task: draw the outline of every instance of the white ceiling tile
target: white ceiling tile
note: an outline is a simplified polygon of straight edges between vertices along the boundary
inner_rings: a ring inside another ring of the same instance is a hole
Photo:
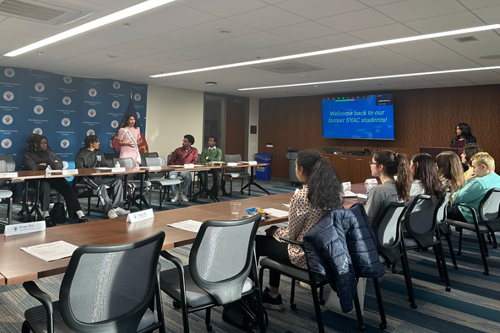
[[[500,11],[500,6],[494,6],[496,7],[491,7],[475,10],[474,9],[474,13],[478,16],[488,24],[492,24],[499,23]]]
[[[206,34],[214,35],[218,37],[222,37],[223,39],[234,38],[244,35],[258,32],[261,30],[256,28],[241,24],[237,22],[225,19],[221,19],[212,21],[202,24],[193,27],[192,29]],[[229,30],[231,33],[221,33],[220,30]]]
[[[238,42],[252,46],[256,48],[260,48],[275,45],[283,44],[291,42],[293,40],[286,38],[271,33],[261,31],[261,32],[241,36],[236,39]]]
[[[498,6],[500,2],[499,0],[461,0],[460,2],[469,9],[473,9],[471,10],[478,9],[488,7]]]
[[[314,38],[322,37],[339,33],[339,32],[331,28],[325,26],[316,22],[308,21],[288,26],[270,30],[269,32],[277,35],[297,41]]]
[[[137,56],[145,56],[160,53],[161,51],[157,49],[152,49],[145,47],[138,41],[139,42],[134,42],[122,44],[110,47],[108,49],[113,52],[121,52]]]
[[[222,34],[218,35],[214,35],[200,32],[193,29],[185,28],[186,29],[181,29],[173,32],[160,35],[156,36],[156,37],[167,40],[176,42],[183,45],[190,46],[202,44],[216,41],[224,39],[224,37]]]
[[[461,12],[457,13],[422,19],[406,22],[404,24],[422,34],[425,34],[439,32],[454,30],[467,28],[484,25],[482,21],[477,18],[476,16],[469,12]]]
[[[443,48],[439,49],[434,49],[418,51],[406,52],[402,52],[401,54],[433,67],[439,70],[444,70],[477,67],[477,64],[462,56],[450,50]]]
[[[286,11],[275,7],[267,7],[259,9],[253,11],[233,16],[229,18],[230,20],[244,24],[250,26],[264,30],[267,30],[286,26],[306,21],[306,19],[304,18]]]
[[[348,34],[368,42],[371,42],[387,40],[413,36],[418,35],[418,33],[402,24],[398,23],[394,23],[396,24],[391,24],[372,28],[359,30],[351,32]]]
[[[376,6],[378,6],[391,3],[399,2],[405,0],[358,0],[362,3],[366,5],[371,7]]]
[[[242,44],[232,40],[223,40],[210,43],[178,49],[171,52],[171,53],[180,55],[184,55],[189,56],[194,58],[209,57],[217,55],[222,55],[227,53],[244,51],[250,48],[250,46]]]
[[[319,48],[313,46],[298,42],[292,42],[294,43],[289,43],[272,46],[267,47],[262,49],[278,54],[280,56],[290,55],[310,52],[319,50]]]
[[[396,23],[394,20],[387,16],[372,9],[364,9],[357,11],[333,16],[317,20],[319,22],[325,25],[333,28],[339,31],[346,32],[354,31]]]
[[[411,42],[394,44],[385,46],[383,48],[399,53],[402,52],[407,52],[424,50],[429,49],[440,48],[444,47],[442,45],[433,40],[421,40],[419,41],[415,41]]]
[[[212,0],[208,1],[198,1],[186,2],[185,5],[217,16],[230,16],[250,11],[266,6],[266,4],[261,1],[255,0]]]
[[[174,2],[143,13],[144,17],[181,27],[190,27],[218,19],[219,17],[205,12],[188,7],[179,3]]]
[[[157,37],[151,37],[133,41],[124,45],[135,45],[142,48],[143,47],[147,49],[161,51],[168,51],[186,47],[191,45],[184,44],[179,42]]]
[[[408,0],[406,1],[398,2],[376,7],[377,10],[389,16],[395,20],[401,22],[422,19],[430,17],[466,11],[464,7],[460,5],[457,1],[453,0]]]
[[[302,41],[302,43],[314,46],[320,49],[329,49],[342,47],[354,45],[361,44],[365,43],[365,41],[354,37],[348,34],[343,33],[339,34],[333,35],[317,38],[310,39]]]
[[[295,14],[311,19],[316,19],[358,10],[366,8],[363,4],[353,0],[309,0],[305,1],[301,0],[290,0],[277,5],[279,7]]]

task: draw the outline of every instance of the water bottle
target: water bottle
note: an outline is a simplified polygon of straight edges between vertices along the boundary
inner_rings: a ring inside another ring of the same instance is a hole
[[[119,161],[116,161],[115,166],[115,168],[120,168],[120,165]]]
[[[50,166],[51,165],[47,165],[46,170],[45,168],[45,173],[46,175],[50,175],[51,174],[51,170],[52,170]]]

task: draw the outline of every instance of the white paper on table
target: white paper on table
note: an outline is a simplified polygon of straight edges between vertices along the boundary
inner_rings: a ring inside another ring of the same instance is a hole
[[[283,203],[282,205],[288,208],[289,208],[290,204],[287,204]]]
[[[280,210],[272,208],[265,208],[267,209],[262,209],[268,214],[277,217],[287,217],[289,213],[288,211]]]
[[[102,170],[110,170],[113,168],[111,167],[96,167],[93,169]]]
[[[363,194],[357,194],[357,197],[363,199],[367,199],[367,195]]]
[[[201,222],[193,220],[186,220],[184,221],[168,224],[169,226],[184,230],[193,232],[198,233],[201,226],[203,222]]]
[[[357,194],[353,192],[348,190],[344,190],[343,197],[346,198],[356,198],[358,195]]]
[[[69,257],[71,257],[73,253],[78,247],[64,241],[55,241],[57,242],[48,243],[27,247],[21,247],[21,251],[22,250],[34,256],[47,262],[53,261]]]
[[[184,167],[184,165],[168,165],[171,167],[180,168]]]

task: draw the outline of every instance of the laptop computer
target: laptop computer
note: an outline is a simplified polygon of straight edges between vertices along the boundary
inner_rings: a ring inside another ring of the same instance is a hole
[[[446,151],[450,151],[454,152],[458,155],[460,155],[459,150],[459,148],[453,147],[420,147],[420,153],[427,153],[431,155],[434,158],[442,152]]]

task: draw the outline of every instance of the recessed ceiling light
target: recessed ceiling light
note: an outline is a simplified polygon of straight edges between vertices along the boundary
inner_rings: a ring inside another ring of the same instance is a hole
[[[217,85],[217,82],[209,81],[205,83],[206,85],[211,86]]]
[[[119,57],[115,54],[108,54],[107,57],[114,59]]]
[[[124,9],[103,17],[68,30],[23,47],[5,54],[3,56],[13,57],[42,47],[77,35],[97,28],[108,24],[146,11],[163,5],[174,1],[176,0],[148,0],[138,4]]]
[[[271,89],[294,87],[306,86],[313,85],[319,85],[340,83],[373,80],[388,79],[408,77],[419,76],[433,75],[444,74],[456,73],[477,71],[490,70],[499,70],[500,66],[493,66],[489,67],[483,67],[473,68],[459,69],[439,71],[414,73],[393,75],[371,77],[357,78],[339,80],[302,83],[282,85],[270,86],[255,87],[247,88],[241,88],[237,90],[242,91]]]
[[[231,33],[231,30],[226,28],[222,28],[218,29],[218,32],[222,34],[227,34]]]
[[[348,51],[380,46],[389,45],[408,42],[442,37],[480,31],[491,30],[500,28],[500,24],[494,24],[492,25],[482,26],[470,28],[442,32],[422,35],[375,42],[361,44],[337,48],[298,54],[265,59],[256,60],[231,64],[215,66],[195,69],[168,73],[152,75],[150,77],[154,78],[187,74],[208,71],[254,65],[263,63],[287,60],[321,55]]]

